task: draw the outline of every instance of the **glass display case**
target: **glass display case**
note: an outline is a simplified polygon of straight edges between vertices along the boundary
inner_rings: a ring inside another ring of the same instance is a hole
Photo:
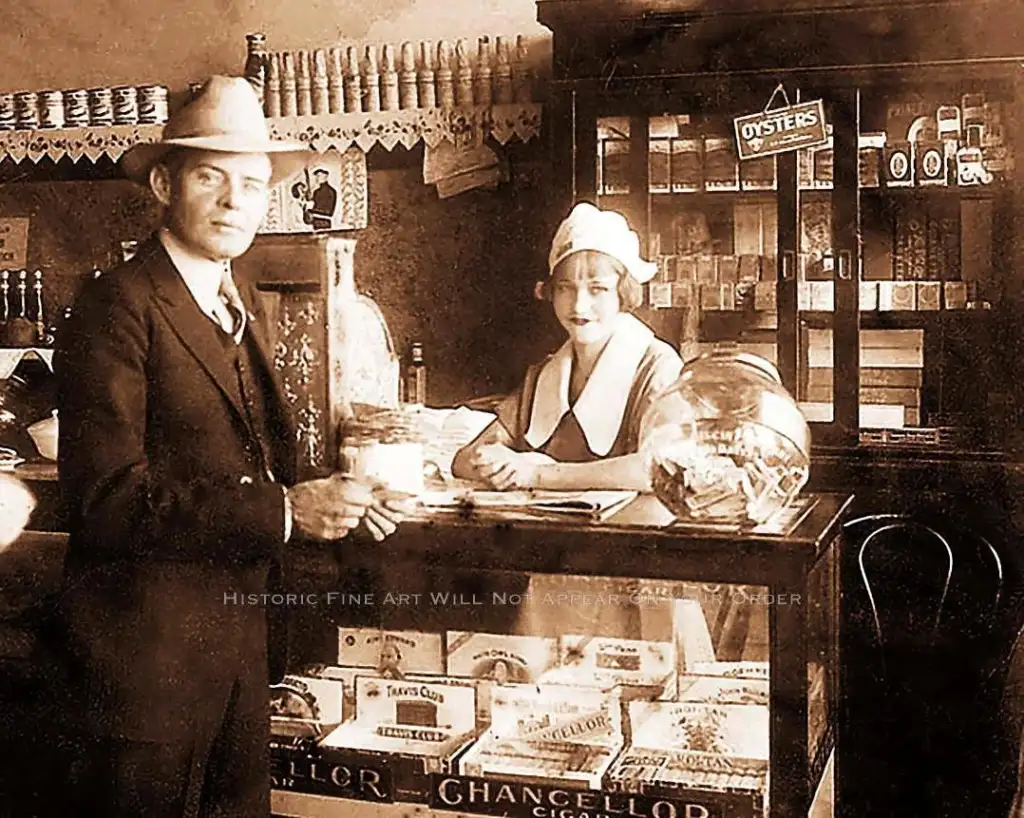
[[[988,2],[976,14],[963,3],[941,0],[909,5],[879,0],[862,4],[753,2],[705,4],[540,0],[539,17],[555,34],[554,141],[566,197],[621,211],[645,240],[645,250],[660,269],[648,287],[642,316],[687,357],[718,344],[733,344],[774,361],[813,427],[815,444],[845,448],[919,446],[990,453],[1018,446],[1019,377],[1001,350],[1021,349],[1013,315],[1022,298],[1013,276],[1021,261],[1013,189],[1018,178],[1020,48],[1005,32],[1008,7]],[[756,112],[785,114],[799,103],[821,100],[826,128],[817,145],[740,159],[734,120]]]
[[[430,813],[581,818],[600,816],[806,816],[814,793],[828,792],[826,769],[835,747],[839,700],[838,588],[842,521],[852,498],[839,495],[805,495],[765,525],[681,524],[651,495],[640,495],[602,522],[491,511],[434,513],[407,524],[380,545],[347,550],[342,569],[321,553],[293,575],[291,674],[274,690],[272,755],[275,815],[405,815],[411,804]]]

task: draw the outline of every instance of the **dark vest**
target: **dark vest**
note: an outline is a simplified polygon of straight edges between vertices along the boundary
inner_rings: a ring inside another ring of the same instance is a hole
[[[225,352],[237,376],[238,395],[241,399],[250,436],[248,455],[256,473],[276,480],[282,472],[282,464],[276,461],[274,441],[283,431],[267,398],[274,392],[270,373],[266,371],[251,332],[247,328],[239,344],[235,344],[232,337],[224,333],[219,334],[224,344]]]

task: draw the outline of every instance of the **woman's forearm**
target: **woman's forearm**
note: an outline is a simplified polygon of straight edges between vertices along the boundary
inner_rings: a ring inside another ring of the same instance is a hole
[[[611,490],[618,489],[627,490],[648,491],[650,486],[643,455],[638,453],[590,462],[561,462],[537,466],[535,488],[555,490],[602,489]]]

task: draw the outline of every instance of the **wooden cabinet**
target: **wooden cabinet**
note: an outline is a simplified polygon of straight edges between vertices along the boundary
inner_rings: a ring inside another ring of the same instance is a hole
[[[643,317],[689,355],[712,343],[734,342],[775,360],[785,383],[812,421],[815,449],[923,446],[935,450],[1002,452],[1020,447],[1020,339],[1014,316],[1024,297],[1014,273],[1019,264],[1021,213],[1013,192],[1019,185],[1021,47],[1012,34],[1024,20],[1024,6],[1016,2],[797,2],[608,2],[604,0],[538,0],[538,18],[554,32],[554,80],[550,105],[558,181],[567,203],[582,199],[622,212],[641,235],[650,258],[659,260],[660,272],[649,286]],[[822,100],[829,141],[819,147],[738,161],[733,119],[742,115],[811,100]]]

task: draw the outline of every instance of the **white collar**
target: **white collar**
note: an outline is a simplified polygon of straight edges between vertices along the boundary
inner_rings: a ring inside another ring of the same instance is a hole
[[[573,356],[571,341],[567,341],[544,365],[537,378],[526,441],[536,450],[548,441],[562,419],[571,409],[583,432],[589,449],[600,458],[607,455],[619,434],[637,370],[654,336],[648,327],[628,313],[619,313],[612,333],[581,393],[574,405],[570,407],[568,398]]]
[[[221,282],[225,272],[229,267],[229,261],[216,261],[200,256],[191,250],[178,238],[166,228],[161,228],[158,234],[159,239],[196,303],[207,316],[214,317],[219,307]]]

